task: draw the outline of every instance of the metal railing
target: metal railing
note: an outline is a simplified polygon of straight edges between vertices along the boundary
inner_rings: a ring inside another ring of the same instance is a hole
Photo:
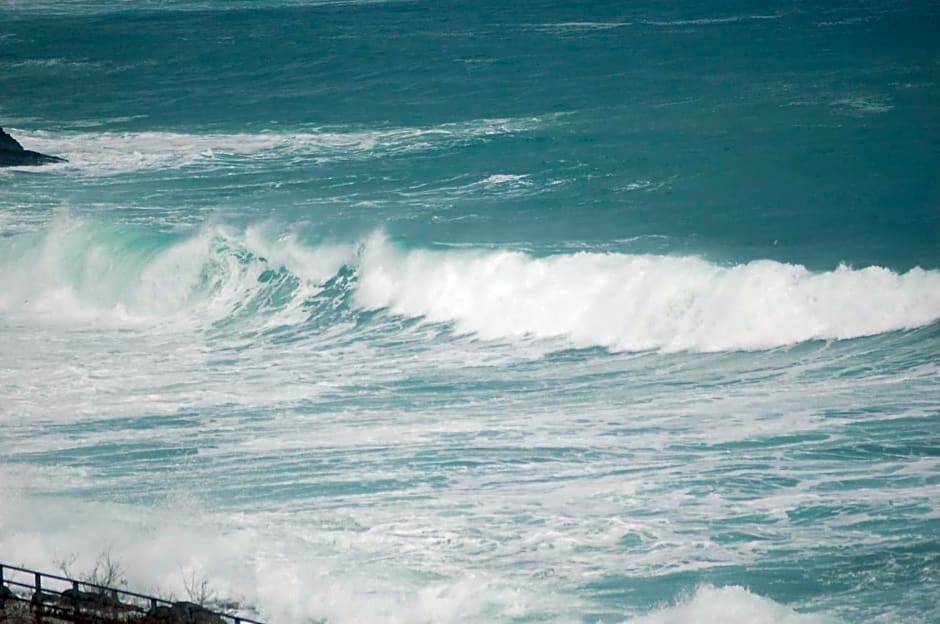
[[[5,588],[10,592],[5,599],[28,604],[40,621],[44,613],[52,618],[86,622],[97,620],[124,622],[155,612],[161,607],[176,611],[196,608],[200,617],[215,616],[227,624],[264,624],[259,621],[236,615],[217,611],[185,602],[177,602],[157,597],[21,567],[0,563],[0,607],[3,607]],[[0,620],[4,620],[3,609],[0,609]]]

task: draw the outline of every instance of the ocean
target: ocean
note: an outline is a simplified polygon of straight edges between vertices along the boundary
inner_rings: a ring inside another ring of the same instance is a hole
[[[678,2],[197,0],[6,0],[0,4],[0,124],[29,149],[65,157],[67,164],[0,169],[0,561],[45,570],[90,570],[103,552],[119,561],[129,589],[183,597],[199,578],[214,597],[269,623],[940,623],[940,5],[931,1]]]

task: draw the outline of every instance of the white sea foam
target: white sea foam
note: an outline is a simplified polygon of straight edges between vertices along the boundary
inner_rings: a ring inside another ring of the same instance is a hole
[[[24,312],[49,318],[106,318],[124,320],[183,318],[202,323],[237,314],[247,321],[269,325],[295,325],[310,317],[305,305],[345,265],[357,267],[357,280],[350,284],[354,306],[367,310],[387,309],[391,314],[451,325],[457,334],[510,342],[550,339],[573,347],[603,347],[613,351],[697,351],[760,350],[811,340],[847,339],[924,326],[940,318],[940,272],[915,268],[902,275],[879,267],[812,272],[801,266],[765,260],[730,266],[717,265],[700,258],[587,252],[563,253],[540,257],[517,251],[455,248],[406,250],[377,233],[357,245],[306,245],[295,237],[258,225],[243,230],[213,224],[161,247],[139,246],[128,233],[61,217],[43,235],[21,234],[7,239],[0,253],[0,312]],[[283,285],[277,296],[270,290]]]
[[[843,98],[832,102],[831,106],[836,110],[844,114],[852,116],[860,116],[890,112],[895,107],[891,104],[889,99],[883,96],[875,96],[857,95],[855,96]]]
[[[217,11],[238,10],[255,8],[256,4],[248,0],[219,2],[208,0],[115,0],[104,2],[97,0],[71,0],[67,2],[42,0],[6,0],[6,9],[25,14],[37,13],[45,15],[74,15],[119,13],[125,11],[139,10],[143,7],[151,11]],[[382,4],[393,0],[278,0],[270,6],[291,7],[361,5]]]
[[[583,253],[536,257],[515,251],[471,252],[403,251],[376,234],[364,246],[355,301],[366,309],[388,308],[394,314],[453,324],[458,333],[477,335],[484,339],[561,338],[577,347],[602,346],[614,350],[712,351],[764,349],[814,339],[844,339],[921,326],[940,318],[940,272],[915,269],[901,275],[879,267],[852,269],[843,265],[829,272],[813,273],[801,266],[762,260],[726,268],[694,257]]]
[[[718,25],[746,21],[753,21],[774,20],[782,18],[784,15],[776,14],[753,14],[751,15],[736,15],[724,17],[708,18],[698,18],[667,20],[647,20],[642,23],[658,26],[699,26]]]
[[[296,623],[319,621],[335,623],[380,622],[411,624],[430,622],[506,621],[557,603],[557,598],[539,597],[492,574],[469,574],[450,579],[422,580],[391,560],[369,561],[374,534],[343,531],[335,527],[285,527],[278,516],[210,514],[200,510],[201,502],[184,492],[168,506],[142,510],[128,506],[60,500],[54,502],[29,497],[0,474],[0,492],[8,504],[0,508],[0,547],[5,561],[55,574],[60,561],[80,576],[93,568],[101,553],[110,552],[130,590],[156,594],[173,599],[189,599],[187,583],[205,578],[207,595],[221,603],[240,603],[239,612],[273,622]],[[30,582],[19,573],[6,571],[9,579]],[[181,516],[172,506],[187,510]]]
[[[898,533],[881,531],[902,513],[915,538],[929,545],[934,486],[922,477],[937,473],[936,458],[906,455],[933,423],[935,366],[890,373],[886,359],[931,362],[929,350],[913,358],[909,346],[870,358],[871,342],[842,343],[760,353],[657,357],[652,354],[549,358],[512,367],[488,355],[526,350],[506,341],[437,340],[444,329],[375,314],[362,331],[389,330],[383,341],[358,334],[347,345],[310,331],[301,342],[270,344],[261,336],[217,339],[169,327],[47,326],[30,315],[5,315],[0,364],[0,423],[5,434],[0,469],[0,550],[6,559],[42,569],[74,551],[77,569],[89,569],[100,550],[109,544],[127,568],[131,589],[171,591],[185,598],[182,580],[190,571],[206,575],[219,594],[257,607],[264,621],[293,623],[581,621],[602,610],[608,623],[639,615],[641,622],[807,622],[785,607],[740,588],[702,589],[670,607],[639,603],[624,611],[583,588],[593,580],[628,575],[614,590],[631,591],[629,579],[684,573],[738,567],[735,584],[748,583],[748,569],[786,579],[806,573],[830,579],[828,553],[893,553]],[[184,298],[179,317],[229,314],[241,297],[256,297],[260,267],[284,266],[314,283],[331,269],[317,260],[318,249],[259,225],[242,232],[214,225],[142,259],[171,287],[176,269],[208,275],[229,255],[241,257],[217,298]],[[850,595],[819,591],[791,606],[854,613],[844,605],[860,596],[862,621],[882,616],[898,571],[891,570]],[[875,425],[900,434],[885,453],[866,461],[833,461],[833,457],[879,438]],[[925,622],[931,593],[916,581],[909,585],[913,606],[890,622]],[[415,254],[378,237],[365,243],[362,255],[384,250],[392,267]],[[430,254],[443,263],[509,252],[450,249]],[[104,237],[63,223],[59,239],[68,247]],[[832,516],[806,523],[798,518],[803,509],[823,509]],[[732,543],[719,539],[730,523],[747,538]],[[879,373],[861,377],[831,373],[863,367]],[[930,563],[927,558],[897,564],[899,571]],[[918,424],[883,423],[891,417],[917,420]]]
[[[620,21],[579,21],[575,22],[558,22],[538,24],[534,26],[536,30],[558,34],[571,33],[578,33],[588,31],[602,31],[620,28],[630,26],[632,22]]]
[[[480,181],[480,184],[487,185],[498,185],[519,183],[523,183],[529,175],[523,174],[493,174]]]
[[[279,157],[308,158],[314,163],[334,159],[359,159],[451,147],[455,144],[489,136],[529,131],[544,123],[544,118],[499,118],[440,124],[436,126],[368,129],[354,128],[313,128],[300,132],[288,133],[269,131],[227,134],[196,134],[169,132],[61,132],[31,131],[14,128],[8,129],[26,148],[65,157],[69,162],[48,166],[47,170],[76,171],[85,175],[108,176],[143,170],[195,166],[246,166],[246,160]]]
[[[37,58],[25,59],[14,61],[0,61],[0,68],[4,67],[12,69],[25,68],[67,68],[71,69],[94,68],[99,64],[88,61],[79,61],[56,57],[52,58]]]
[[[72,500],[61,497],[45,499],[26,494],[24,485],[43,479],[69,479],[73,485],[90,486],[92,478],[58,469],[25,471],[8,465],[0,477],[0,492],[7,504],[0,508],[0,547],[6,562],[56,573],[57,562],[69,562],[71,571],[80,574],[93,568],[100,553],[109,551],[132,590],[186,600],[191,579],[206,579],[208,595],[222,602],[239,602],[241,613],[274,622],[299,623],[314,620],[339,624],[382,621],[403,624],[430,622],[452,623],[478,621],[505,622],[549,613],[555,623],[583,621],[578,612],[585,607],[579,597],[545,591],[552,583],[532,587],[492,572],[470,571],[428,579],[407,566],[415,540],[424,542],[422,534],[409,535],[405,524],[393,523],[366,530],[339,517],[303,520],[296,509],[292,515],[241,512],[232,514],[206,512],[197,495],[182,488],[170,502],[150,508]],[[837,620],[818,614],[804,614],[738,586],[715,587],[704,584],[692,594],[640,616],[624,619],[625,624],[835,624]],[[550,538],[554,565],[578,556],[573,551],[584,537],[571,535],[572,525]],[[519,537],[537,549],[549,531],[533,529]],[[418,549],[427,560],[428,548],[448,548],[450,539]],[[441,533],[457,540],[461,528],[456,525]],[[532,566],[546,565],[549,561],[529,560]],[[614,516],[614,535],[622,532]],[[388,557],[395,549],[401,554],[395,560]]]
[[[665,607],[645,616],[627,620],[625,624],[812,624],[835,623],[833,619],[813,614],[800,614],[767,598],[756,595],[739,586],[714,587],[705,585],[699,588],[692,597],[673,606]]]
[[[302,246],[292,234],[275,234],[258,224],[243,231],[212,224],[165,247],[142,251],[116,237],[113,230],[62,216],[40,237],[28,234],[19,235],[13,244],[0,251],[0,311],[26,313],[52,319],[106,319],[126,321],[156,320],[176,316],[215,319],[231,314],[263,290],[266,271],[286,270],[297,282],[290,300],[264,321],[269,324],[290,324],[302,321],[301,304],[355,255],[353,245]]]

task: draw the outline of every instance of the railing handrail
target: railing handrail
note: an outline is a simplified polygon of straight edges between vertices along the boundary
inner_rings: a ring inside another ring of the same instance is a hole
[[[0,563],[0,569],[9,569],[30,574],[38,574],[44,578],[48,578],[71,583],[78,583],[83,586],[107,591],[135,597],[147,600],[153,600],[172,605],[173,601],[168,600],[161,598],[112,587],[101,585],[78,579],[38,571],[26,568]],[[18,584],[25,586],[21,583]]]
[[[152,607],[159,605],[172,606],[178,603],[167,599],[94,583],[74,578],[42,572],[36,570],[4,563],[0,563],[0,586],[8,585],[40,591],[44,593],[53,593],[61,596],[62,591],[49,590],[42,585],[41,580],[38,588],[35,580],[46,578],[69,583],[74,587],[80,585],[86,587],[113,593],[116,597],[123,596],[128,596],[148,601]],[[230,620],[237,624],[264,624],[259,621],[223,612],[213,610],[199,605],[206,612]],[[34,583],[27,583],[5,578],[4,569],[33,575]]]

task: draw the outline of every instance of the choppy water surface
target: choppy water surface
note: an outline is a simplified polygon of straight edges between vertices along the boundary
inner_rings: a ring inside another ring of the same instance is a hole
[[[107,547],[123,562],[131,587],[185,595],[185,579],[206,575],[214,593],[271,622],[933,622],[940,618],[940,223],[937,8],[931,3],[738,5],[568,4],[123,2],[6,3],[0,11],[0,123],[28,148],[68,157],[65,164],[0,172],[0,560],[46,569],[69,556],[85,568]]]

